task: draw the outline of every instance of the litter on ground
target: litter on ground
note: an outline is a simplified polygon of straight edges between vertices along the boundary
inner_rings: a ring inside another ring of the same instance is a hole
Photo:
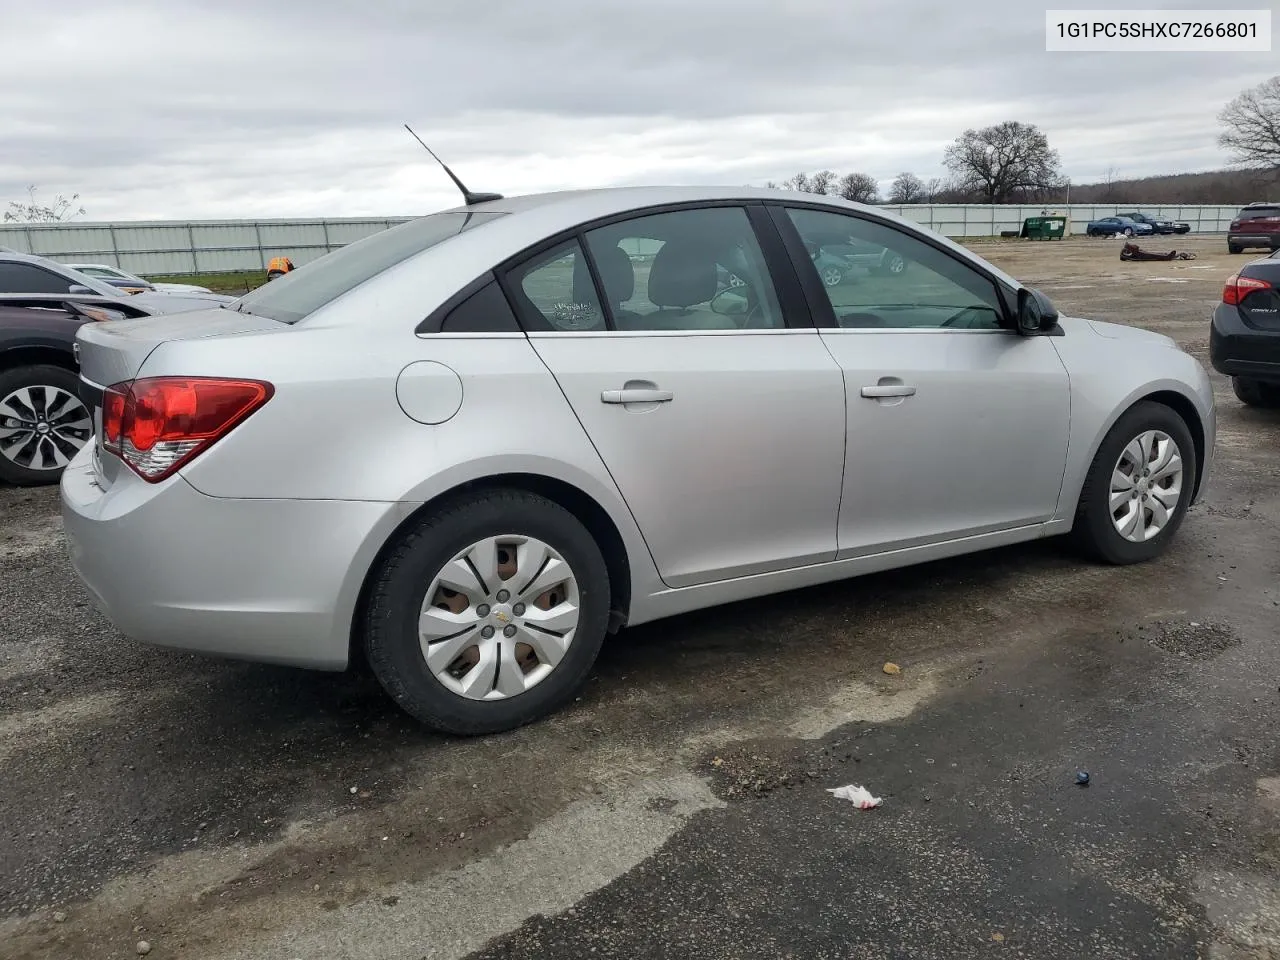
[[[857,785],[847,785],[835,788],[827,788],[827,792],[832,793],[836,799],[846,799],[851,801],[860,809],[871,809],[880,806],[883,800],[874,796],[864,787]]]

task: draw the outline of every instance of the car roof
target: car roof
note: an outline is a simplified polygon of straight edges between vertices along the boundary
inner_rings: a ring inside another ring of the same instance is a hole
[[[946,237],[932,232],[917,222],[879,207],[849,201],[838,196],[747,186],[695,185],[691,186],[628,186],[549,192],[508,197],[472,205],[461,205],[442,212],[463,213],[480,211],[512,215],[511,219],[521,221],[530,241],[564,232],[590,221],[631,213],[642,215],[645,208],[688,203],[745,201],[787,201],[839,208],[907,228],[911,232],[928,234],[935,242],[940,242],[966,259],[976,259],[973,253]],[[989,263],[986,269],[1016,289],[1022,284]]]

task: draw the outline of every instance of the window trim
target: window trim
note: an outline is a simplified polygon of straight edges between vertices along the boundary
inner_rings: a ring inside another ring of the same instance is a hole
[[[1000,330],[944,330],[949,333],[969,333],[1016,332],[1016,309],[1011,304],[1011,297],[1016,304],[1016,291],[1010,290],[1004,282],[979,265],[938,243],[925,233],[903,228],[901,224],[878,217],[866,215],[862,211],[837,209],[825,204],[800,201],[768,199],[761,202],[768,208],[775,227],[782,236],[790,261],[799,274],[815,325],[822,330],[846,330],[836,322],[834,309],[817,273],[807,255],[798,229],[787,214],[787,209],[808,209],[871,223],[911,237],[977,274],[992,285],[1002,309]],[[871,332],[883,333],[899,332],[913,328],[877,328]],[[943,328],[917,328],[929,332],[937,332]]]
[[[615,328],[612,310],[603,294],[599,273],[585,236],[588,232],[618,223],[668,213],[729,207],[743,209],[759,248],[783,314],[784,327],[724,330],[728,333],[764,334],[814,328],[813,314],[806,300],[776,227],[769,221],[760,199],[709,199],[647,205],[585,221],[532,244],[502,261],[493,270],[526,335],[587,336],[613,335],[631,337],[656,334],[673,335],[704,335],[711,331],[685,330],[668,331],[620,330]],[[526,325],[525,308],[515,293],[517,285],[511,275],[527,262],[570,240],[576,240],[588,265],[607,329],[594,331],[565,331],[533,329]]]
[[[495,279],[494,271],[490,270],[483,273],[472,280],[451,295],[423,319],[415,328],[414,333],[419,336],[430,334],[446,333],[442,328],[443,321],[454,309],[485,286],[490,281]]]
[[[575,335],[612,333],[612,316],[602,296],[597,274],[586,247],[585,239],[580,231],[574,230],[556,235],[552,242],[542,242],[531,248],[532,252],[518,262],[494,270],[500,288],[508,300],[522,332],[526,336],[549,334],[558,335]],[[587,264],[592,280],[593,288],[605,325],[604,330],[555,330],[545,318],[512,275],[522,267],[558,247],[572,243],[576,244],[579,253]],[[531,307],[536,315],[542,318],[545,328],[531,328],[528,315]]]

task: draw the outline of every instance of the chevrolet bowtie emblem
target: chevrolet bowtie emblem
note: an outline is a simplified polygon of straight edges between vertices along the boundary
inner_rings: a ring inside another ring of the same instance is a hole
[[[510,616],[506,612],[502,611],[498,611],[495,615],[498,620],[504,624],[510,622]]]

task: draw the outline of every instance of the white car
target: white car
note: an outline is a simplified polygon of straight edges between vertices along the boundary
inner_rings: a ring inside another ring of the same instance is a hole
[[[118,287],[127,287],[136,284],[139,288],[170,293],[213,293],[209,288],[197,285],[149,281],[115,267],[103,264],[75,263],[66,265],[79,272],[99,279]]]

